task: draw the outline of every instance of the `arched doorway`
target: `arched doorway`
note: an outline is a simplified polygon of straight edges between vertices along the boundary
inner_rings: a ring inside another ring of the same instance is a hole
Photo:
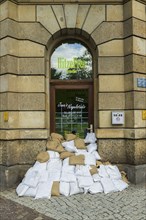
[[[77,132],[79,137],[84,137],[85,131],[89,126],[94,124],[94,110],[93,75],[93,67],[92,56],[88,48],[83,44],[79,41],[71,39],[73,40],[66,40],[62,42],[55,47],[51,56],[50,81],[50,128],[51,132],[57,132],[62,134],[72,132]]]

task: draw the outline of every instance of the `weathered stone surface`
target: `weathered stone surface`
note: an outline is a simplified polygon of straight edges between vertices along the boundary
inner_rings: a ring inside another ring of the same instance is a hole
[[[2,156],[3,165],[7,165],[7,166],[19,164],[31,164],[35,162],[36,157],[39,152],[44,151],[45,151],[46,147],[46,141],[44,140],[19,140],[15,141],[15,140],[13,141],[1,141],[1,143],[3,151],[3,158]]]
[[[120,138],[124,138],[125,130],[123,129],[113,129],[107,128],[109,129],[96,129],[96,137],[99,139],[103,139],[107,138],[105,139],[109,139],[113,138],[111,139],[116,138],[114,139]]]
[[[146,46],[146,40],[138,37],[133,37],[133,53],[134,53],[146,56],[146,48],[145,50]]]
[[[53,10],[57,18],[59,24],[62,29],[66,27],[65,17],[64,14],[64,10],[62,5],[52,5]]]
[[[139,91],[141,92],[135,91],[131,91],[133,92],[127,92],[126,95],[126,100],[125,105],[126,109],[146,109],[146,92],[143,92]]]
[[[76,23],[76,27],[81,29],[86,18],[88,11],[90,7],[90,5],[79,5],[78,8],[77,18]]]
[[[132,1],[131,0],[129,1],[128,2],[124,4],[124,9],[123,7],[124,11],[124,20],[125,20],[132,17]]]
[[[17,79],[16,81],[17,77],[14,75],[9,74],[5,75],[1,75],[0,78],[0,92],[5,92],[10,91],[14,92],[17,91]]]
[[[146,130],[145,128],[128,128],[127,130],[127,127],[124,131],[124,137],[130,139],[144,139],[145,138]]]
[[[107,21],[123,21],[123,5],[107,5]]]
[[[18,40],[9,37],[2,39],[0,43],[2,44],[1,45],[0,55],[3,56],[8,54],[11,55],[23,57],[23,56],[26,57],[26,56],[31,57],[39,57],[44,56],[44,51],[45,47],[39,44],[26,40]]]
[[[75,28],[76,22],[77,13],[78,9],[78,4],[66,4],[64,8],[65,9],[65,13],[66,23],[67,28]]]
[[[11,73],[17,74],[18,60],[17,58],[12,56],[7,55],[5,56],[0,58],[0,74]]]
[[[88,33],[90,34],[91,33],[96,29],[94,28],[97,28],[101,22],[105,21],[105,5],[91,5],[89,12],[86,18],[85,22],[83,26],[83,30],[84,30]]]
[[[142,110],[127,110],[125,114],[125,122],[127,127],[130,128],[130,127],[137,128],[145,128],[146,124],[146,121],[144,120],[142,120]]]
[[[133,18],[126,20],[124,23],[124,37],[127,37],[133,35],[139,36],[144,38],[146,35],[146,31],[145,33],[146,27],[146,23],[143,21],[139,20],[135,18]]]
[[[112,115],[112,111],[105,111],[101,110],[103,111],[99,111],[99,128],[113,128],[111,127],[117,128],[121,128],[125,127],[125,124],[121,125],[112,125],[112,119],[111,121]]]
[[[125,66],[124,64],[125,73],[137,72],[141,73],[145,73],[146,59],[146,57],[134,54],[130,54],[132,55],[125,56],[124,61]],[[99,60],[100,62],[100,59]]]
[[[3,38],[7,36],[10,36],[17,39],[21,39],[30,40],[42,44],[46,45],[48,40],[49,39],[51,35],[50,34],[40,23],[24,22],[19,23],[13,20],[7,19],[6,19],[0,23],[1,30],[3,30],[0,33],[1,38]]]
[[[125,113],[125,127],[130,128],[134,128],[134,111],[132,110],[126,110]]]
[[[133,17],[136,17],[142,20],[146,21],[145,5],[145,4],[139,2],[135,0],[131,3],[133,3],[132,12]]]
[[[134,89],[134,85],[133,81],[134,83],[133,77],[133,73],[132,73],[125,75],[124,79],[125,78],[124,80],[125,90],[126,91],[130,91]]]
[[[99,75],[99,91],[106,92],[120,92],[124,91],[124,76],[122,75]]]
[[[121,22],[104,22],[91,34],[93,35],[91,35],[97,45],[102,43],[105,42],[106,42],[113,39],[123,38],[123,23]]]
[[[126,38],[124,41],[124,51],[125,55],[128,55],[133,53],[133,37],[128,37],[130,38]]]
[[[127,161],[126,150],[125,143],[124,139],[98,139],[98,151],[102,159],[106,161],[110,161],[112,163],[116,163],[114,164],[121,163],[125,163],[129,161]]]
[[[99,56],[123,56],[124,51],[123,50],[123,40],[113,40],[102,44],[98,46],[99,54]]]
[[[35,15],[36,17],[35,12],[35,5],[19,5],[18,8],[18,20],[21,21],[26,21],[24,22],[29,21],[35,21]]]
[[[10,110],[8,111],[15,110],[45,110],[45,94],[41,93],[40,94],[38,93],[2,93],[1,95],[0,93],[1,109],[2,110]]]
[[[49,135],[48,132],[48,130],[44,129],[26,129],[28,130],[23,129],[23,130],[16,129],[14,130],[1,130],[1,132],[0,139],[3,140],[12,140],[27,139],[31,140],[32,139],[47,139]]]
[[[99,57],[98,60],[98,73],[101,74],[123,74],[124,72],[124,58],[122,57]]]
[[[125,93],[99,93],[98,100],[99,109],[103,110],[114,109],[124,109],[125,107]]]
[[[41,111],[37,112],[36,110],[35,112],[33,111],[29,112],[31,111],[27,112],[19,112],[19,127],[22,128],[45,128],[45,113]]]
[[[21,92],[45,92],[45,80],[44,76],[19,76],[18,79],[18,91]]]
[[[19,74],[37,74],[41,75],[45,74],[45,62],[44,58],[19,58],[18,61]]]
[[[2,20],[9,17],[10,18],[16,20],[18,19],[17,8],[17,4],[14,3],[10,1],[6,1],[0,5],[0,20]]]
[[[142,164],[146,164],[146,139],[144,140],[126,140],[125,143],[126,149],[127,159],[130,165],[131,164],[138,165]]]
[[[23,179],[26,172],[31,166],[32,165],[17,165],[8,167],[6,166],[1,166],[0,164],[0,171],[1,169],[0,176],[0,186],[5,187],[14,187],[17,183],[17,186],[19,182],[20,183],[22,179]]]
[[[51,34],[53,34],[59,30],[60,30],[60,28],[57,21],[55,16],[52,10],[51,6],[47,5],[41,5],[39,6],[38,4],[37,9],[37,21],[41,23]]]

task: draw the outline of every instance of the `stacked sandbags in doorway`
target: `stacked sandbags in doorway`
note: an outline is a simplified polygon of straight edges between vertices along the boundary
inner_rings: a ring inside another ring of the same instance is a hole
[[[79,193],[89,193],[93,194],[101,192],[107,193],[121,191],[128,187],[128,183],[122,180],[123,175],[119,172],[118,167],[109,163],[103,163],[99,154],[98,155],[96,140],[94,133],[88,133],[85,139],[78,138],[73,134],[66,134],[65,141],[62,135],[55,133],[51,133],[51,140],[48,141],[47,146],[47,152],[40,152],[37,156],[35,164],[27,171],[23,180],[18,186],[16,190],[18,196],[29,196],[33,197],[37,199],[42,198],[51,198],[51,195],[54,196],[64,195],[65,196],[73,195]]]

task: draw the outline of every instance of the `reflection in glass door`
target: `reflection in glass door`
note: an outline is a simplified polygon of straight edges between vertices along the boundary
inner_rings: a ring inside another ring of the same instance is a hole
[[[85,129],[88,128],[88,90],[86,89],[79,89],[75,90],[71,89],[58,89],[56,90],[55,99],[56,106],[55,109],[55,116],[56,132],[60,133],[64,135],[65,133],[76,132],[79,137],[84,137]]]

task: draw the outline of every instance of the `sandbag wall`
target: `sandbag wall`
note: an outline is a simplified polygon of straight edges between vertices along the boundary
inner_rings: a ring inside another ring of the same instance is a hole
[[[47,146],[47,152],[40,152],[37,156],[35,164],[27,171],[24,178],[21,182],[16,189],[18,196],[30,196],[36,199],[43,198],[51,198],[51,196],[58,196],[62,195],[66,196],[73,195],[79,193],[89,193],[93,194],[102,192],[107,193],[121,191],[128,187],[128,182],[124,172],[120,173],[118,167],[107,162],[102,162],[102,159],[98,153],[97,149],[96,138],[94,133],[87,133],[86,139],[81,139],[77,137],[73,134],[66,134],[64,139],[62,135],[54,133],[51,134],[51,140],[48,141]]]

